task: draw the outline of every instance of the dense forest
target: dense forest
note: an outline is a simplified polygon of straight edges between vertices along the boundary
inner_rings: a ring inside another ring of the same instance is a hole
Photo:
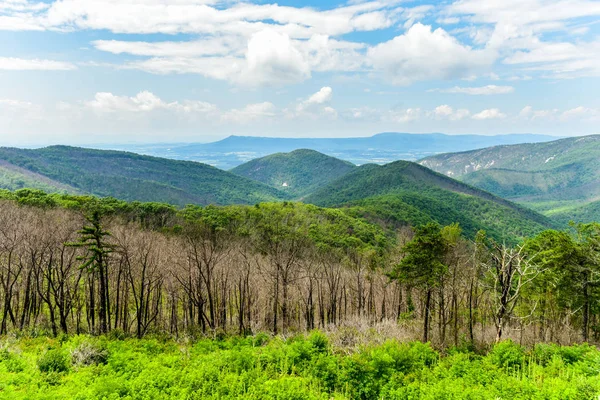
[[[600,351],[587,344],[599,341],[600,224],[573,224],[568,231],[547,230],[526,239],[513,238],[512,245],[486,232],[464,233],[459,224],[440,225],[432,221],[414,227],[375,223],[356,207],[333,209],[292,202],[262,203],[251,206],[188,206],[181,208],[159,203],[126,202],[110,198],[45,193],[37,190],[0,191],[0,398],[21,399],[205,399],[381,399],[455,398],[460,399],[590,399],[600,393]]]
[[[350,209],[330,209],[299,203],[263,203],[252,206],[189,206],[179,209],[159,203],[132,203],[84,196],[50,195],[37,191],[3,192],[0,210],[0,333],[39,330],[55,336],[61,332],[103,334],[115,330],[140,337],[150,333],[164,333],[174,336],[214,333],[293,332],[344,325],[356,320],[371,324],[394,320],[406,328],[407,336],[429,341],[442,348],[467,342],[474,345],[494,342],[509,337],[526,344],[549,341],[566,344],[597,340],[600,335],[597,300],[600,290],[597,277],[600,270],[600,224],[574,225],[570,231],[547,230],[510,247],[481,231],[474,235],[463,235],[458,223],[440,227],[437,223],[391,229],[366,221]]]

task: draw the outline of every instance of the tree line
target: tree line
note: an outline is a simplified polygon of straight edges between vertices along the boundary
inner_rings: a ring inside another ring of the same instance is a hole
[[[465,238],[458,224],[445,226],[429,223],[412,229],[404,226],[390,229],[346,213],[343,209],[331,209],[289,202],[259,204],[255,206],[189,206],[179,209],[157,203],[132,203],[78,196],[50,195],[28,190],[2,194],[0,202],[0,335],[12,332],[82,333],[105,334],[114,331],[143,337],[148,334],[191,335],[269,331],[276,334],[348,326],[359,321],[373,326],[392,321],[424,340],[443,346],[488,343],[510,337],[525,343],[548,341],[567,343],[598,340],[600,333],[598,300],[600,293],[600,224],[573,225],[568,231],[547,230],[536,236],[506,244],[479,232],[475,238]]]

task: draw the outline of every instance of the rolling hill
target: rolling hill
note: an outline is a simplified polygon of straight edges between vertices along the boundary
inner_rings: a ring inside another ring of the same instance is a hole
[[[600,199],[600,135],[595,135],[557,140],[553,142],[492,147],[473,151],[438,155],[420,160],[420,164],[449,176],[529,207],[561,220],[577,219],[585,217],[585,221],[600,220],[600,214],[597,206],[590,205]]]
[[[263,201],[274,201],[289,198],[286,194],[266,185],[201,163],[164,159],[125,152],[87,149],[63,146],[52,146],[47,148],[35,149],[0,148],[0,187],[10,189],[29,187],[55,192],[61,192],[102,196],[110,196],[125,200],[154,201],[165,202],[177,205],[193,204],[252,204]]]
[[[348,162],[311,150],[301,149],[286,153],[278,153],[250,161],[231,170],[235,174],[261,182],[285,192],[296,198],[304,196],[313,192],[319,188],[353,170],[356,166]]]
[[[359,214],[389,224],[410,224],[417,225],[434,220],[442,224],[460,223],[466,234],[473,236],[478,230],[483,229],[496,238],[509,240],[530,235],[552,226],[552,222],[542,215],[481,190],[442,175],[415,163],[404,161],[398,161],[381,166],[373,164],[362,166],[317,191],[306,198],[305,202],[328,207],[349,207]]]
[[[251,162],[235,170],[238,175],[200,163],[165,159],[125,152],[86,149],[62,146],[53,146],[35,150],[8,148],[0,148],[0,187],[10,188],[31,187],[58,192],[110,196],[124,200],[155,201],[178,205],[193,204],[254,204],[259,202],[298,199],[321,206],[346,207],[349,212],[392,226],[411,224],[416,225],[435,220],[442,224],[460,223],[466,234],[471,235],[483,228],[495,237],[510,240],[532,234],[552,225],[546,217],[411,162],[399,161],[384,165],[368,164],[360,167],[310,150],[302,150],[284,154],[277,154]],[[2,180],[2,171],[6,171],[11,178]],[[284,179],[288,186],[282,187]]]

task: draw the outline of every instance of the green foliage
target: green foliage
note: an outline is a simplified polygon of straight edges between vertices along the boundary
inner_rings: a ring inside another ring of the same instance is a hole
[[[443,236],[441,228],[437,223],[430,223],[416,228],[414,238],[404,246],[402,250],[406,255],[394,269],[391,274],[392,277],[408,283],[412,286],[423,286],[429,288],[436,285],[447,271],[447,267],[444,263],[444,259],[448,247],[448,243]]]
[[[38,360],[38,369],[42,372],[46,373],[55,372],[65,372],[69,370],[70,363],[67,354],[61,349],[50,349],[40,356]]]
[[[260,346],[254,346],[255,338],[232,338],[222,341],[203,340],[193,344],[162,342],[151,339],[104,340],[109,353],[106,363],[82,364],[69,370],[66,355],[68,351],[90,342],[88,338],[76,335],[62,344],[53,343],[54,349],[43,353],[49,339],[42,338],[11,342],[9,351],[0,352],[0,397],[14,399],[126,399],[130,400],[173,399],[407,399],[415,398],[432,399],[592,399],[600,395],[600,351],[590,346],[563,347],[555,345],[539,345],[529,352],[512,342],[500,342],[485,356],[456,351],[444,357],[426,344],[390,341],[380,345],[365,347],[350,354],[323,346],[326,336],[314,331],[309,337],[298,336],[287,339],[274,338]],[[15,352],[20,352],[21,368],[10,368]],[[43,372],[34,365],[37,358],[47,360]]]
[[[524,364],[525,360],[525,350],[520,346],[510,340],[506,340],[495,345],[490,352],[488,357],[493,364],[501,368],[517,368]]]

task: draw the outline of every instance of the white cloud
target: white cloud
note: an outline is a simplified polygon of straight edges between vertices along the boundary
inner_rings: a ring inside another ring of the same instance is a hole
[[[439,105],[434,111],[435,115],[441,117],[445,117],[450,116],[453,112],[453,108],[447,105]]]
[[[323,116],[337,118],[338,114],[334,108],[328,105],[333,97],[333,91],[331,87],[327,86],[321,88],[321,89],[304,100],[300,101],[296,106],[294,111],[286,108],[285,113],[288,118],[305,117],[317,118]]]
[[[167,108],[170,106],[152,93],[144,90],[133,97],[122,96],[118,96],[111,93],[105,92],[96,93],[94,100],[85,102],[85,106],[90,108],[98,112],[116,112],[120,111],[133,112],[146,112],[161,108]]]
[[[495,55],[485,50],[475,50],[461,43],[441,28],[432,31],[431,27],[416,23],[405,34],[398,36],[387,42],[381,43],[368,50],[368,57],[375,69],[383,72],[393,84],[406,85],[419,80],[460,78],[468,76],[474,72],[489,66],[494,61]]]
[[[576,119],[583,120],[594,120],[600,117],[600,110],[586,107],[582,106],[578,106],[578,107],[564,111],[560,116],[561,120],[572,120]]]
[[[213,79],[226,80],[232,83],[248,86],[279,85],[298,82],[310,78],[312,71],[356,71],[364,68],[365,60],[361,51],[365,48],[365,44],[336,40],[324,35],[314,35],[308,40],[292,40],[287,34],[268,28],[252,35],[246,43],[245,38],[237,36],[219,37],[210,37],[190,42],[130,42],[110,40],[100,40],[92,43],[99,50],[114,53],[153,57],[145,60],[129,62],[123,68],[133,68],[156,74],[179,73],[197,73]]]
[[[84,29],[107,30],[117,33],[163,33],[167,34],[184,33],[193,33],[212,34],[216,32],[248,36],[264,29],[266,25],[274,25],[279,32],[292,36],[308,38],[314,34],[341,35],[359,30],[366,31],[386,28],[393,25],[398,17],[397,1],[369,1],[322,11],[307,7],[293,7],[274,4],[258,4],[210,0],[63,0],[52,2],[48,8],[31,9],[10,17],[18,19],[11,24],[13,29],[19,28],[19,20],[24,30],[34,27],[41,29]],[[24,2],[30,5],[34,2]]]
[[[0,57],[0,70],[19,70],[24,71],[28,70],[31,71],[35,70],[60,71],[73,70],[77,68],[74,64],[66,62],[38,59],[25,59],[9,57]]]
[[[246,57],[247,64],[238,80],[242,84],[250,86],[257,86],[267,84],[279,84],[300,82],[310,77],[310,67],[299,51],[293,45],[288,35],[282,34],[270,29],[266,29],[253,35],[249,42]]]
[[[261,102],[263,103],[250,104],[241,109],[234,109],[227,112],[222,115],[222,120],[241,124],[276,116],[276,106],[270,102]]]
[[[447,105],[440,105],[434,109],[433,114],[435,118],[440,119],[448,119],[452,121],[458,121],[466,118],[470,116],[470,111],[467,109],[462,109],[454,110],[451,106]]]
[[[491,109],[487,109],[473,115],[472,118],[476,120],[500,119],[506,117],[506,114],[502,113],[498,108],[493,108]]]
[[[11,99],[4,99],[0,98],[0,109],[24,109],[26,110],[31,109],[37,107],[33,103],[29,102]]]
[[[118,96],[111,93],[105,92],[96,93],[94,100],[83,102],[85,107],[99,113],[146,113],[159,110],[167,110],[191,114],[215,114],[218,110],[216,106],[208,102],[187,100],[180,102],[176,101],[172,102],[166,102],[151,92],[147,91],[143,91],[132,97],[124,96]],[[61,103],[61,108],[69,107],[69,103]]]
[[[215,55],[243,54],[245,47],[239,37],[235,36],[228,37],[210,37],[199,40],[187,42],[179,42],[175,41],[159,42],[124,41],[110,40],[101,40],[93,41],[92,43],[96,49],[115,54],[128,54],[140,56],[163,57],[193,57]]]
[[[600,16],[600,2],[591,0],[506,0],[502,1],[488,0],[462,0],[451,3],[444,11],[444,15],[463,18],[473,24],[473,31],[488,31],[478,43],[485,43],[486,47],[497,50],[506,55],[504,62],[511,65],[525,65],[529,70],[546,72],[548,78],[569,78],[581,76],[600,76],[598,49],[598,41],[586,42],[576,37],[586,33],[585,27],[576,25],[576,21],[584,18],[591,19]],[[564,38],[562,42],[553,41],[555,31],[559,33],[558,37]]]
[[[304,104],[308,105],[313,104],[322,104],[331,100],[333,92],[333,91],[331,87],[323,87],[317,92],[310,96],[304,103]]]
[[[521,118],[533,120],[541,118],[553,118],[558,111],[557,109],[549,110],[536,110],[531,106],[525,106],[519,113],[519,117]]]
[[[526,106],[520,111],[519,116],[521,117],[528,118],[532,115],[533,111],[533,107],[531,106]]]
[[[469,94],[467,95],[485,95],[506,94],[513,93],[515,89],[511,86],[507,86],[487,85],[488,86],[476,87],[462,87],[456,86],[452,88],[444,89],[436,89],[433,91],[438,91],[442,93]]]
[[[392,110],[383,116],[383,119],[399,123],[407,123],[415,121],[421,118],[421,108],[408,108],[404,109]]]
[[[558,42],[551,43],[535,41],[527,50],[518,51],[507,57],[502,61],[506,64],[513,65],[519,65],[530,71],[542,71],[551,73],[550,77],[563,78],[567,78],[583,76],[600,76],[600,41],[578,43]]]

